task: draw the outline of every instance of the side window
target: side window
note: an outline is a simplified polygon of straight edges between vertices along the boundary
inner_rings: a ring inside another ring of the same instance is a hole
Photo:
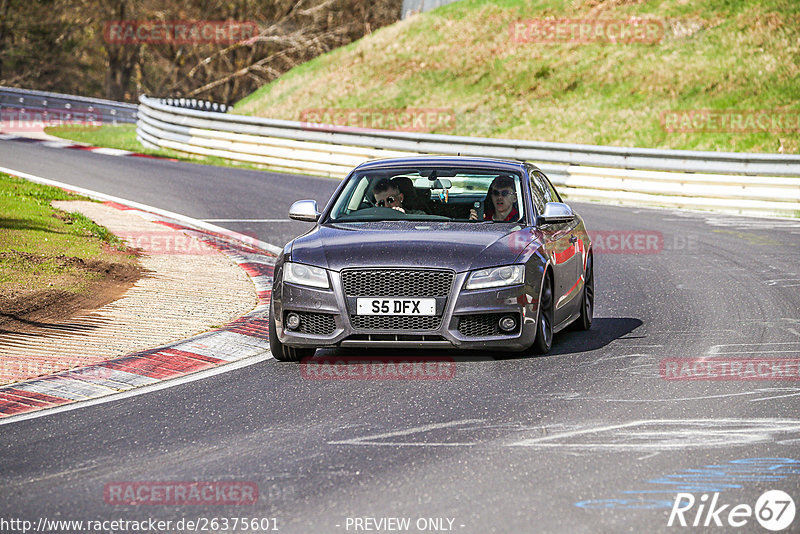
[[[546,189],[536,171],[530,173],[531,178],[530,183],[531,186],[532,198],[534,206],[538,214],[543,213],[546,200]]]
[[[539,172],[536,172],[537,176],[541,179],[545,187],[546,193],[547,202],[562,202],[561,198],[552,184],[548,178],[543,174]]]

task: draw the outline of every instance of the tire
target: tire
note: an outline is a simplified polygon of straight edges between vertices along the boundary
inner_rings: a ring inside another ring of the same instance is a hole
[[[585,331],[591,328],[593,318],[594,300],[593,258],[591,254],[587,257],[587,261],[581,305],[580,315],[574,324],[576,329]]]
[[[552,277],[546,272],[543,284],[539,306],[539,312],[537,320],[536,337],[532,349],[533,353],[538,354],[546,354],[551,349],[553,340],[553,326],[554,310],[553,287]]]
[[[278,339],[274,313],[274,307],[271,301],[269,311],[269,342],[271,351],[274,358],[279,361],[296,361],[313,356],[315,352],[316,348],[300,347],[292,347],[285,345]]]

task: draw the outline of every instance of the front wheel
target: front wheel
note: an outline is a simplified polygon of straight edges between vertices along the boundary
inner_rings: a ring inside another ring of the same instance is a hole
[[[551,349],[553,338],[553,325],[554,307],[552,281],[550,276],[546,274],[543,285],[539,306],[539,316],[537,321],[536,336],[532,349],[536,354],[545,354]]]
[[[593,259],[590,254],[587,259],[586,269],[584,275],[584,284],[580,315],[578,319],[575,323],[577,329],[582,330],[589,330],[591,326],[593,318],[594,296],[593,269]]]
[[[274,305],[270,301],[269,316],[269,343],[272,354],[275,359],[281,361],[296,361],[313,356],[316,349],[304,347],[292,347],[285,345],[278,339],[275,319],[274,314]]]

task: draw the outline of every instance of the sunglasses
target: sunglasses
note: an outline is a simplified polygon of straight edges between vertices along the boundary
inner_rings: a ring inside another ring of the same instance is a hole
[[[515,193],[512,192],[514,191],[504,190],[499,190],[493,189],[491,192],[492,196],[499,197],[497,196],[506,197]]]
[[[379,207],[383,207],[388,204],[393,204],[396,200],[400,200],[398,198],[393,196],[390,196],[385,199],[385,201],[383,200],[378,201],[376,205]]]

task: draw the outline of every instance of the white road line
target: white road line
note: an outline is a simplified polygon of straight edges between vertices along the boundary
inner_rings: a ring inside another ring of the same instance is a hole
[[[800,420],[764,419],[668,419],[660,420],[656,419],[588,428],[547,436],[524,439],[507,445],[512,446],[600,450],[621,452],[635,450],[647,451],[660,450],[677,450],[691,448],[723,447],[756,443],[774,440],[775,434],[800,431]],[[566,442],[564,438],[581,437],[591,436],[587,442]]]
[[[577,393],[569,394],[554,395],[553,397],[560,400],[564,400],[585,402],[589,401],[594,402],[616,402],[631,403],[682,402],[744,396],[750,396],[764,394],[776,394],[769,399],[775,399],[790,396],[800,395],[798,388],[761,388],[759,389],[739,392],[685,397],[674,397],[657,399],[653,398],[641,398],[637,399],[627,398],[580,397]],[[751,399],[751,403],[762,399]],[[785,392],[778,395],[777,392]]]
[[[716,352],[715,355],[717,356],[721,355],[742,354],[761,354],[784,353],[789,353],[800,354],[800,348],[793,350],[752,350],[734,351]]]
[[[82,408],[115,401],[180,385],[235,370],[265,361],[273,357],[270,353],[266,352],[261,355],[255,356],[181,377],[162,381],[155,384],[143,386],[120,393],[114,393],[107,396],[83,401],[74,402],[70,404],[18,415],[0,418],[0,426],[29,419],[33,419]]]
[[[769,397],[760,398],[756,399],[751,399],[750,402],[755,402],[767,400],[772,400],[779,399],[796,396],[800,396],[800,392],[796,393],[788,393],[786,394]]]
[[[664,419],[638,420],[625,423],[586,427],[564,432],[514,440],[501,444],[506,447],[557,448],[559,452],[576,451],[599,451],[622,452],[639,451],[646,454],[641,458],[648,458],[656,452],[694,448],[718,448],[774,441],[779,434],[800,433],[800,420],[774,419]],[[369,435],[346,440],[327,442],[334,445],[367,445],[376,446],[455,447],[474,446],[489,443],[484,439],[478,438],[471,442],[380,441],[376,440],[421,433],[452,427],[484,423],[484,420],[467,419],[426,425],[398,431]],[[529,431],[538,431],[541,435],[541,429],[531,427]],[[476,427],[480,430],[490,427]],[[476,429],[468,426],[464,429]]]
[[[65,142],[67,141],[41,141],[40,146],[51,148],[63,148],[67,147],[72,146],[79,143]]]
[[[0,167],[0,172],[12,175],[35,182],[62,188],[99,200],[120,203],[144,211],[153,213],[182,222],[190,226],[225,235],[245,243],[251,244],[277,255],[282,254],[283,248],[249,237],[222,227],[217,226],[197,219],[166,210],[113,196],[65,183],[45,178],[8,168]]]
[[[715,347],[725,347],[748,346],[753,346],[776,345],[796,345],[800,346],[800,341],[790,341],[786,342],[772,342],[750,343],[739,343],[723,344],[715,345]]]
[[[338,445],[367,445],[394,446],[403,445],[426,446],[463,446],[472,445],[475,443],[436,443],[414,442],[374,442],[374,440],[403,436],[456,426],[479,423],[484,423],[485,421],[481,419],[466,419],[448,422],[424,425],[407,429],[378,434],[371,435],[345,440],[328,442],[329,444]]]
[[[648,403],[659,402],[679,402],[714,399],[732,397],[751,395],[755,395],[759,393],[757,389],[756,391],[749,391],[732,393],[687,397],[679,397],[663,399],[622,399],[614,398],[604,399],[600,398],[584,399],[565,399],[568,400],[588,400],[610,402]]]
[[[294,220],[287,218],[283,219],[201,219],[202,221],[209,222],[225,222],[248,223],[268,223],[291,222],[295,222]]]
[[[744,347],[756,347],[773,346],[796,345],[800,351],[800,341],[790,341],[788,342],[773,342],[751,343],[741,343],[721,344],[713,345],[706,353],[710,355],[739,354],[745,354],[749,353],[753,354],[769,352],[798,352],[796,351],[767,350],[741,351],[723,351],[723,348],[729,347],[733,348]]]
[[[91,148],[91,152],[98,154],[110,155],[115,156],[126,156],[134,153],[126,150],[111,148],[101,147]]]
[[[650,354],[640,353],[633,353],[635,354],[630,354],[606,357],[600,358],[592,361],[588,364],[592,366],[601,365],[605,362],[621,359],[631,358],[635,358],[644,359],[646,362],[650,359],[656,357]],[[626,371],[630,370],[634,368],[638,368],[647,367],[647,363],[642,363],[642,364],[624,368]]]

